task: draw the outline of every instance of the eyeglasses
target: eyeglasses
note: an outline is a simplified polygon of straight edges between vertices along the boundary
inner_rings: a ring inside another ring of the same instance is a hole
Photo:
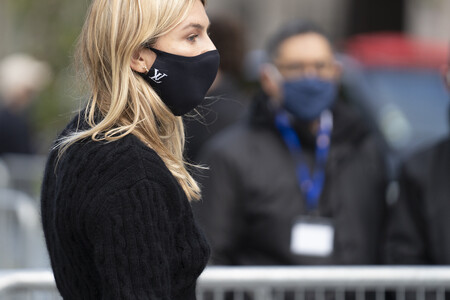
[[[288,78],[301,77],[305,77],[309,75],[313,75],[324,78],[327,78],[333,75],[335,70],[335,64],[332,62],[320,61],[309,63],[298,62],[294,63],[280,63],[276,65],[277,67],[284,77]]]

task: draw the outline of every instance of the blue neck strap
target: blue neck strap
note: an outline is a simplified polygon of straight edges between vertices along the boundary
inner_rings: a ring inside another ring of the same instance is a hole
[[[302,192],[305,195],[307,208],[309,211],[313,211],[317,209],[320,196],[322,192],[325,180],[325,168],[330,146],[330,140],[333,124],[332,115],[330,111],[325,111],[321,114],[320,121],[320,127],[316,137],[316,158],[314,170],[311,172],[302,154],[302,149],[299,137],[291,126],[288,114],[284,111],[280,111],[276,116],[275,121],[276,128],[278,129],[291,154],[297,162],[296,173],[299,185]]]

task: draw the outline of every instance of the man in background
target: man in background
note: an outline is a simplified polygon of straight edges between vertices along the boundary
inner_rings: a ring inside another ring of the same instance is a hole
[[[271,61],[262,68],[260,80],[261,91],[256,95],[245,119],[213,138],[206,146],[201,157],[210,168],[200,179],[203,187],[203,201],[194,205],[195,212],[212,246],[212,263],[223,265],[292,265],[375,264],[381,261],[381,247],[385,210],[385,178],[384,161],[370,132],[354,111],[338,98],[338,88],[341,69],[334,57],[331,43],[322,30],[313,24],[295,21],[285,25],[269,40],[267,51]]]
[[[404,162],[400,170],[399,183],[400,191],[398,200],[393,206],[389,219],[386,253],[386,262],[390,264],[415,265],[450,265],[450,219],[448,214],[450,210],[450,136],[436,144],[412,156]],[[450,60],[443,70],[445,84],[450,92]]]
[[[26,54],[13,54],[6,57],[0,61],[0,155],[8,153],[23,154],[32,154],[34,151],[27,112],[27,109],[35,98],[37,93],[41,91],[48,83],[51,76],[51,72],[47,63],[38,60]]]

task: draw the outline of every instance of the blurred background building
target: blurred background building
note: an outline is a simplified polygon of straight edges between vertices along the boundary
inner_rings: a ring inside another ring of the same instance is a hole
[[[354,34],[378,31],[403,31],[415,35],[424,37],[448,40],[450,24],[450,2],[445,0],[397,0],[393,1],[385,0],[376,1],[364,0],[282,0],[278,1],[260,0],[240,0],[218,1],[211,0],[207,6],[210,13],[227,13],[238,17],[246,24],[250,33],[248,48],[253,49],[262,47],[266,37],[286,20],[296,18],[308,19],[321,25],[331,36],[336,42]]]
[[[224,14],[234,17],[244,24],[248,39],[245,46],[248,52],[263,48],[267,36],[286,20],[297,18],[308,19],[321,25],[330,36],[338,46],[349,37],[356,34],[379,31],[398,31],[433,40],[448,41],[450,24],[450,0],[381,0],[377,1],[365,0],[281,0],[277,1],[261,0],[230,0],[224,1],[210,0],[208,4],[208,13],[217,15]],[[82,23],[89,1],[47,0],[40,1],[26,0],[1,0],[0,5],[0,59],[15,52],[24,52],[49,63],[55,72],[54,82],[39,97],[33,107],[32,123],[38,133],[41,143],[37,151],[45,153],[52,138],[69,117],[68,113],[79,105],[81,96],[76,87],[71,58],[74,44]]]

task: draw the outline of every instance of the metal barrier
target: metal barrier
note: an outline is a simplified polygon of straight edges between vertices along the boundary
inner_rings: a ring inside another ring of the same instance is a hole
[[[42,155],[9,154],[6,154],[1,157],[3,168],[6,168],[8,175],[7,181],[9,189],[19,190],[31,196],[35,201],[39,198],[41,182],[44,171],[46,159],[46,156]]]
[[[39,216],[39,196],[40,186],[45,165],[46,157],[37,155],[5,154],[0,157],[0,269],[33,268],[45,268],[50,266]]]
[[[44,267],[49,267],[48,256],[46,252],[45,244],[36,201],[23,192],[15,190],[0,188],[0,268],[21,268]]]
[[[347,299],[362,300],[366,299],[381,300],[385,299],[400,300],[411,299],[444,300],[450,288],[450,267],[393,267],[384,267],[208,267],[198,280],[197,294],[198,300],[242,300],[246,299],[259,300],[279,300],[283,299],[304,300],[326,300],[330,299],[341,300]],[[52,274],[50,270],[0,271],[0,299],[4,300],[39,299],[61,299],[57,294]]]
[[[47,269],[45,270],[30,270],[0,271],[0,300],[33,300],[62,299],[57,291],[52,271]]]
[[[7,188],[10,184],[10,173],[7,166],[0,156],[0,188]]]

